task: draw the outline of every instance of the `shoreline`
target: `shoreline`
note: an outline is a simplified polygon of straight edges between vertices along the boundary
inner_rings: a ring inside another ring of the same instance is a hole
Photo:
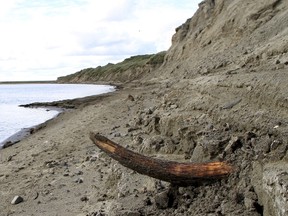
[[[61,100],[57,101],[47,102],[35,102],[28,104],[23,104],[19,105],[20,107],[29,108],[43,108],[49,111],[53,110],[58,111],[58,115],[57,113],[53,118],[47,120],[42,123],[35,125],[30,126],[32,127],[23,128],[15,133],[8,137],[0,143],[0,151],[3,149],[10,147],[20,142],[24,139],[30,136],[43,128],[52,121],[57,118],[64,113],[70,110],[77,109],[81,106],[85,106],[94,101],[94,100],[98,100],[103,98],[106,94],[110,94],[115,92],[122,88],[120,86],[109,84],[115,88],[115,90],[111,92],[104,93],[97,95],[92,95],[84,97],[78,98]],[[15,81],[13,84],[17,84],[32,83],[32,82],[19,82],[15,83]],[[98,83],[94,85],[103,85]],[[0,82],[1,85],[4,82]],[[13,83],[6,83],[8,84],[12,84]],[[34,83],[36,84],[36,82],[33,82]]]
[[[11,84],[57,84],[57,81],[55,80],[48,80],[46,81],[0,81],[0,85]]]
[[[60,111],[52,118],[47,120],[42,123],[36,125],[30,126],[32,127],[23,128],[10,136],[1,142],[0,143],[0,152],[2,148],[3,149],[10,147],[18,143],[24,139],[28,137],[38,131],[45,127],[50,121],[56,118],[64,112],[66,111],[64,109],[56,108],[46,107],[47,111],[54,110]],[[43,107],[38,107],[41,108]]]

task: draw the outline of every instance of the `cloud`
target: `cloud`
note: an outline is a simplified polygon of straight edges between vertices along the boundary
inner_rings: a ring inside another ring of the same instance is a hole
[[[53,79],[63,75],[70,74],[87,67],[94,67],[112,62],[114,63],[132,55],[151,53],[155,53],[169,48],[175,28],[192,16],[197,7],[197,1],[185,0],[180,2],[176,0],[161,0],[157,1],[147,0],[121,0],[115,1],[73,0],[69,1],[65,0],[10,0],[1,4],[0,17],[1,38],[0,43],[0,80],[7,80],[12,78],[2,75],[13,71],[13,79]]]

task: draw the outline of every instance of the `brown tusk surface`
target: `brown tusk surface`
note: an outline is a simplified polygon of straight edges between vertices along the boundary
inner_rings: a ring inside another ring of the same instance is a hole
[[[120,164],[137,172],[154,178],[172,183],[178,185],[189,185],[193,183],[198,182],[205,180],[211,180],[220,179],[227,176],[233,171],[233,167],[228,164],[224,162],[196,163],[181,163],[173,161],[167,161],[149,157],[136,153],[121,146],[117,144],[105,137],[101,135],[91,132],[90,134],[90,138],[94,143],[97,146],[111,157],[119,162]]]

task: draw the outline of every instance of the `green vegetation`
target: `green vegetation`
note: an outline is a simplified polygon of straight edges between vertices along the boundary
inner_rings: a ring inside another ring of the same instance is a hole
[[[124,77],[128,75],[130,80],[140,75],[135,72],[141,68],[144,73],[146,68],[154,68],[161,65],[164,61],[164,56],[165,58],[166,51],[164,51],[156,54],[150,54],[133,56],[128,58],[121,62],[116,64],[109,63],[104,66],[99,66],[95,68],[88,68],[67,76],[57,78],[57,82],[92,82],[101,80],[109,81],[116,80],[120,81],[126,78]]]
[[[148,64],[155,65],[159,65],[163,63],[164,62],[165,54],[166,56],[166,51],[161,51],[163,52],[160,52],[156,54],[151,56],[148,62]]]

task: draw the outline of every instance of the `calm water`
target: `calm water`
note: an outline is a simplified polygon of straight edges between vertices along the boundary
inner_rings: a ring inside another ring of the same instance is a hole
[[[34,126],[54,117],[58,114],[58,111],[53,110],[47,111],[47,109],[35,109],[19,107],[19,105],[37,102],[49,102],[66,99],[70,99],[92,95],[95,95],[114,91],[114,87],[105,85],[64,84],[21,84],[9,85],[4,84],[0,86],[0,143],[12,135],[24,128]]]

